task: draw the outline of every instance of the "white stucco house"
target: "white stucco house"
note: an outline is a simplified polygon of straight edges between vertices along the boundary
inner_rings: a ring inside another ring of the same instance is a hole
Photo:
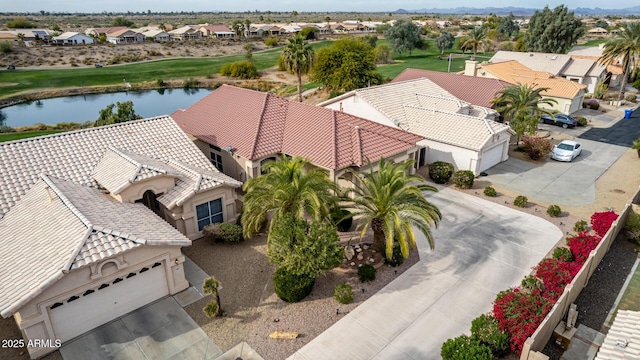
[[[510,138],[514,133],[509,126],[495,121],[499,115],[495,110],[471,104],[460,100],[427,78],[422,78],[355,90],[324,102],[318,105],[375,121],[390,126],[394,126],[423,137],[417,144],[421,146],[418,162],[420,167],[436,161],[445,161],[453,164],[456,170],[471,170],[477,175],[497,164],[508,159],[508,147]]]
[[[53,42],[57,44],[68,45],[93,44],[95,39],[87,35],[81,33],[75,32],[65,32],[60,35],[52,38]]]
[[[185,279],[181,248],[202,235],[202,227],[210,223],[236,220],[236,189],[241,183],[219,172],[169,116],[164,116],[0,144],[0,254],[5,260],[0,265],[0,316],[14,318],[26,342],[36,340],[47,345],[27,347],[30,357],[36,358],[55,350],[57,346],[83,333],[169,294],[174,294],[190,286]]]

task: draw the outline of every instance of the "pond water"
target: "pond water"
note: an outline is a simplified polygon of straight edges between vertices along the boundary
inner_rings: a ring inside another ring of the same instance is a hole
[[[78,122],[95,121],[99,116],[99,111],[116,102],[132,101],[136,113],[144,118],[162,115],[169,115],[179,109],[185,109],[211,92],[209,89],[163,89],[138,92],[133,91],[116,93],[80,95],[40,100],[16,105],[0,109],[0,125],[4,125],[14,127],[34,125],[40,123],[53,125],[62,122]]]

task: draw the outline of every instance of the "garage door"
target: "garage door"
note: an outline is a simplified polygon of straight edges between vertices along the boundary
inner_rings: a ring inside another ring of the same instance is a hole
[[[502,143],[490,148],[485,150],[482,154],[479,171],[483,171],[492,167],[496,165],[501,162],[504,147],[506,143]]]
[[[54,330],[54,338],[64,342],[95,328],[118,317],[128,313],[136,309],[168,294],[164,267],[159,262],[136,271],[129,273],[105,283],[97,283],[95,288],[87,290],[83,293],[72,296],[65,301],[54,304],[49,310],[51,322]]]

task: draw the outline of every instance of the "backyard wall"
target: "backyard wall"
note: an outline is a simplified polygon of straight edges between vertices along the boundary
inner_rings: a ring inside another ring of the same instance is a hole
[[[586,285],[617,236],[624,227],[633,203],[637,204],[640,200],[640,188],[624,208],[600,242],[596,248],[591,253],[581,269],[576,275],[571,283],[565,287],[563,294],[558,299],[556,303],[532,336],[527,339],[523,345],[523,349],[520,358],[521,360],[536,359],[535,354],[543,349],[552,336],[555,328],[563,319],[567,313],[570,305],[576,300],[580,293]]]

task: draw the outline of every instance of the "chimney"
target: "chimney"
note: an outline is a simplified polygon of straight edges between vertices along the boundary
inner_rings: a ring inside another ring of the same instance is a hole
[[[477,69],[478,61],[470,60],[466,60],[465,62],[465,66],[464,75],[471,76],[477,76]]]

